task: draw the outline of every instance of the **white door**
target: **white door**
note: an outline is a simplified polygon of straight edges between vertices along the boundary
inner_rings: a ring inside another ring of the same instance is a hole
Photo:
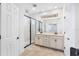
[[[1,37],[2,35],[1,42],[1,55],[12,56],[10,55],[14,56],[12,55],[18,55],[19,51],[19,38],[18,40],[19,36],[18,37],[19,33],[18,30],[19,32],[19,20],[18,15],[19,17],[18,13],[19,9],[13,4],[6,3],[8,4],[4,3],[2,4],[1,5],[1,15],[2,13],[1,17],[2,15],[1,20]]]
[[[26,17],[25,16],[24,23],[24,47],[30,44],[30,18]]]

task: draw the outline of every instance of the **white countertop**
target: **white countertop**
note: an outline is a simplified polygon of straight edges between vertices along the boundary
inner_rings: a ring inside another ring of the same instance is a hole
[[[64,36],[64,34],[60,34],[48,33],[36,33],[37,35],[41,34],[42,35],[51,35],[60,36]]]

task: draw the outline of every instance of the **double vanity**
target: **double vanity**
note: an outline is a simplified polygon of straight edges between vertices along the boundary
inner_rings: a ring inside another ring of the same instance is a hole
[[[35,39],[35,44],[38,45],[46,47],[55,49],[59,50],[64,51],[64,34],[60,34],[48,33],[37,33]]]

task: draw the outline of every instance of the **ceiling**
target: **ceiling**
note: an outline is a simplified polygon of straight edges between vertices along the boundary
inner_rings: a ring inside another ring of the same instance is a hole
[[[26,12],[30,14],[34,14],[48,10],[54,9],[57,8],[62,8],[64,4],[65,3],[17,3],[18,6],[25,9]],[[33,4],[34,6],[34,4],[38,6],[34,9]]]

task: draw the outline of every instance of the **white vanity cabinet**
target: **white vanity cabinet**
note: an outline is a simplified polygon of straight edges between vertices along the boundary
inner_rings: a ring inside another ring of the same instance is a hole
[[[43,36],[38,34],[37,36],[36,34],[35,40],[35,44],[43,45],[43,39],[42,41],[43,37]]]
[[[56,48],[56,44],[55,39],[56,41],[55,36],[52,36],[51,34],[49,42],[50,41],[49,45],[50,43],[50,46],[48,47]]]
[[[59,35],[52,34],[48,33],[50,34],[45,33],[47,34],[43,33],[45,34],[37,34],[35,40],[35,44],[37,44],[43,46],[52,48],[62,50],[64,50],[64,36],[62,35],[63,36]]]
[[[64,50],[64,37],[62,36],[57,36],[55,37],[56,39],[55,38],[56,47],[55,48],[57,49]]]

